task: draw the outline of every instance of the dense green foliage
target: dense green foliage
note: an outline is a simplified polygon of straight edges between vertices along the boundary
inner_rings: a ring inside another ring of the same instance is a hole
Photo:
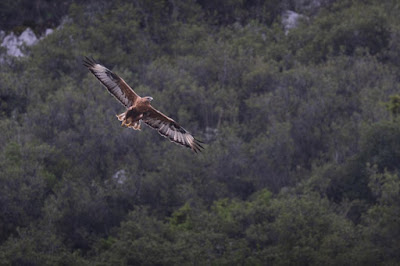
[[[28,57],[10,58],[0,49],[3,61],[0,70],[0,264],[9,265],[394,265],[400,263],[400,150],[400,6],[397,1],[350,0],[320,1],[321,5],[313,6],[306,1],[257,1],[237,0],[221,1],[147,0],[127,1],[62,1],[62,6],[55,6],[53,1],[4,1],[0,4],[1,24],[8,30],[31,25],[38,31],[66,16],[63,26],[34,46],[26,48]],[[139,132],[121,127],[115,116],[125,110],[82,65],[83,55],[90,55],[119,74],[141,95],[154,97],[153,105],[176,120],[206,144],[205,151],[197,156],[189,150],[171,143],[147,127]],[[288,8],[307,15],[297,27],[286,34],[281,22],[281,13]]]

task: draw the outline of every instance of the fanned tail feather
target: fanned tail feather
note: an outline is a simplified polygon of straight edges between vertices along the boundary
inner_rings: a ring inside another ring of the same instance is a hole
[[[119,121],[124,121],[125,120],[126,112],[122,113],[118,115],[116,115]]]

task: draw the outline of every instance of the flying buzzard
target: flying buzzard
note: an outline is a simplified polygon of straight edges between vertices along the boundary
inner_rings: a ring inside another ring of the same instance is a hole
[[[163,136],[167,138],[171,141],[189,148],[195,152],[201,151],[203,148],[200,141],[196,139],[187,131],[176,122],[151,106],[150,103],[153,98],[148,96],[144,97],[138,96],[128,84],[120,77],[102,65],[98,63],[92,58],[85,57],[84,62],[84,66],[86,66],[117,100],[124,105],[127,109],[124,113],[117,115],[118,119],[122,121],[122,125],[135,130],[140,130],[141,125],[141,121],[157,131]]]

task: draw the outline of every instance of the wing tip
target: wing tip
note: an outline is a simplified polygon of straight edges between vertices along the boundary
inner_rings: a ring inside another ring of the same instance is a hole
[[[193,142],[191,144],[190,148],[197,154],[198,152],[202,152],[204,149],[204,147],[200,144],[205,144],[205,143],[195,138],[194,138]]]
[[[84,56],[83,61],[83,65],[88,68],[90,68],[94,67],[95,64],[97,64],[96,60],[92,57]]]
[[[203,151],[204,149],[203,145],[206,143],[193,137],[189,132],[179,125],[176,122],[169,118],[168,117],[169,121],[162,121],[157,117],[152,118],[149,116],[142,120],[146,125],[157,131],[162,136],[168,139],[173,143],[181,145],[190,149],[197,154],[198,153]],[[174,138],[176,137],[175,133],[182,135],[180,137]],[[164,130],[166,126],[169,130]],[[175,132],[173,135],[172,132]]]

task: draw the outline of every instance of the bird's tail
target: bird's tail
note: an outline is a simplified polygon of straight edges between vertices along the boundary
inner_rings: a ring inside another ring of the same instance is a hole
[[[119,121],[124,121],[125,120],[126,112],[122,113],[118,115],[116,115]]]

